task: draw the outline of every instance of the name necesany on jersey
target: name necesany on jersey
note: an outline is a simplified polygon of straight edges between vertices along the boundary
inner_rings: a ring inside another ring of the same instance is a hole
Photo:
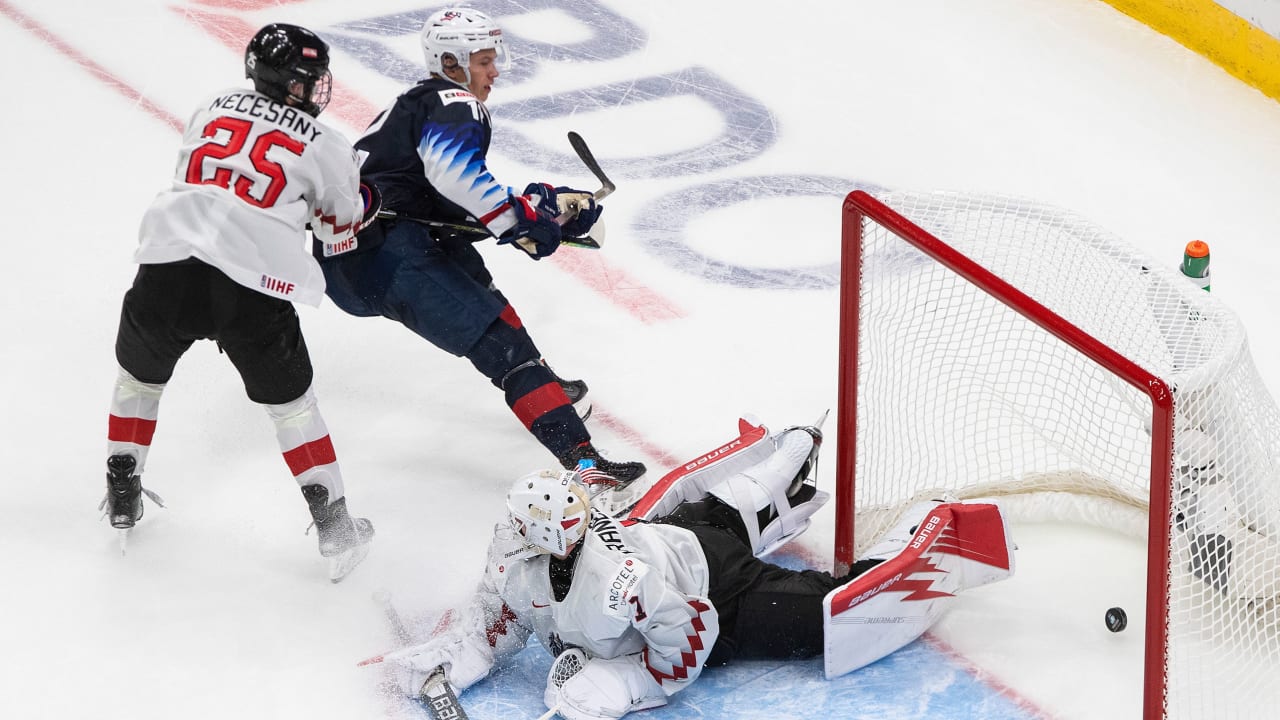
[[[201,105],[186,125],[171,188],[158,195],[142,219],[135,261],[144,264],[166,263],[194,257],[216,267],[238,283],[272,296],[318,306],[326,283],[313,256],[304,230],[310,225],[318,240],[332,247],[351,247],[356,243],[353,228],[364,211],[358,190],[359,172],[354,150],[344,136],[300,110],[280,104],[252,90],[236,88],[220,92]]]

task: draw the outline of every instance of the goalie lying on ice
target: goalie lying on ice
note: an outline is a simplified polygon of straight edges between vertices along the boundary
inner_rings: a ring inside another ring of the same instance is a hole
[[[804,531],[829,495],[816,489],[813,474],[822,436],[816,427],[795,427],[772,435],[764,426],[742,419],[738,438],[667,474],[621,519],[594,508],[578,471],[545,470],[517,479],[507,495],[509,521],[496,526],[485,574],[474,599],[453,625],[423,644],[388,655],[404,692],[417,697],[430,674],[442,666],[450,683],[461,691],[485,677],[494,665],[522,651],[531,633],[556,657],[543,698],[548,706],[570,720],[619,718],[631,711],[659,706],[698,677],[705,666],[723,664],[735,658],[804,658],[824,654],[828,678],[866,665],[909,643],[933,622],[959,590],[1008,577],[1013,571],[1010,538],[996,505],[931,502],[913,506],[893,529],[842,577],[814,570],[791,570],[759,559]]]

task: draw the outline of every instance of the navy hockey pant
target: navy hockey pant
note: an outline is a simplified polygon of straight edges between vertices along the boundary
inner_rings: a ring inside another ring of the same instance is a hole
[[[384,240],[378,247],[321,261],[327,283],[326,294],[343,310],[356,316],[383,316],[395,320],[438,347],[454,355],[464,357],[505,394],[507,404],[534,437],[558,458],[567,455],[572,448],[591,439],[589,434],[549,369],[541,361],[540,353],[512,307],[492,284],[492,276],[468,237],[433,238],[427,227],[418,223],[382,221]]]

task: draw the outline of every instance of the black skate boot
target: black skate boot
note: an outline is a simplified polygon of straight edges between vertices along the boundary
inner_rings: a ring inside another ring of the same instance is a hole
[[[567,380],[562,378],[544,361],[543,363],[551,373],[554,379],[560,386],[570,401],[575,411],[584,423],[590,416],[593,408],[590,400],[586,398],[589,389],[586,383],[581,379]]]
[[[320,485],[307,485],[300,489],[307,502],[317,531],[320,554],[330,560],[330,578],[332,582],[339,582],[367,556],[374,533],[373,525],[367,518],[353,518],[349,515],[345,497],[339,498],[332,503],[328,502],[328,490]]]
[[[584,473],[584,481],[590,490],[596,491],[625,488],[646,473],[646,466],[639,462],[615,462],[602,457],[589,441],[577,446],[558,458],[565,469],[583,469],[584,461],[589,461],[587,466],[599,472],[593,473]]]
[[[113,527],[119,529],[131,529],[143,515],[142,489],[140,476],[135,474],[136,460],[133,456],[124,454],[110,456],[107,462],[107,494],[99,508],[104,507]]]

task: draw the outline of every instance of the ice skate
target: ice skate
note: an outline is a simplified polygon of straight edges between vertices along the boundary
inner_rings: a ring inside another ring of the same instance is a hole
[[[591,401],[586,397],[589,389],[586,383],[581,379],[567,380],[562,378],[544,361],[545,365],[568,398],[579,418],[584,422],[590,417],[593,407]]]
[[[578,470],[595,506],[612,516],[617,516],[634,506],[641,496],[641,488],[634,482],[645,474],[646,468],[644,464],[636,461],[622,462],[611,461],[601,456],[589,441],[572,449],[558,458],[565,468]]]
[[[646,468],[644,464],[636,461],[622,462],[611,461],[603,457],[589,441],[573,448],[558,459],[566,469],[583,469],[584,461],[588,463],[586,467],[591,468],[590,477],[583,477],[584,483],[593,493],[602,491],[625,488],[645,474]]]
[[[143,495],[150,497],[158,506],[163,507],[161,497],[142,488],[140,475],[136,474],[136,460],[132,455],[118,454],[108,458],[106,479],[107,483],[107,491],[98,508],[104,511],[103,517],[108,517],[113,527],[119,530],[119,540],[122,555],[126,552],[129,532],[144,515]]]
[[[321,485],[309,485],[302,488],[316,527],[320,554],[330,560],[330,580],[335,583],[340,582],[368,555],[374,533],[373,524],[367,518],[352,518],[349,514],[344,496],[331,503],[328,502],[328,490]]]

